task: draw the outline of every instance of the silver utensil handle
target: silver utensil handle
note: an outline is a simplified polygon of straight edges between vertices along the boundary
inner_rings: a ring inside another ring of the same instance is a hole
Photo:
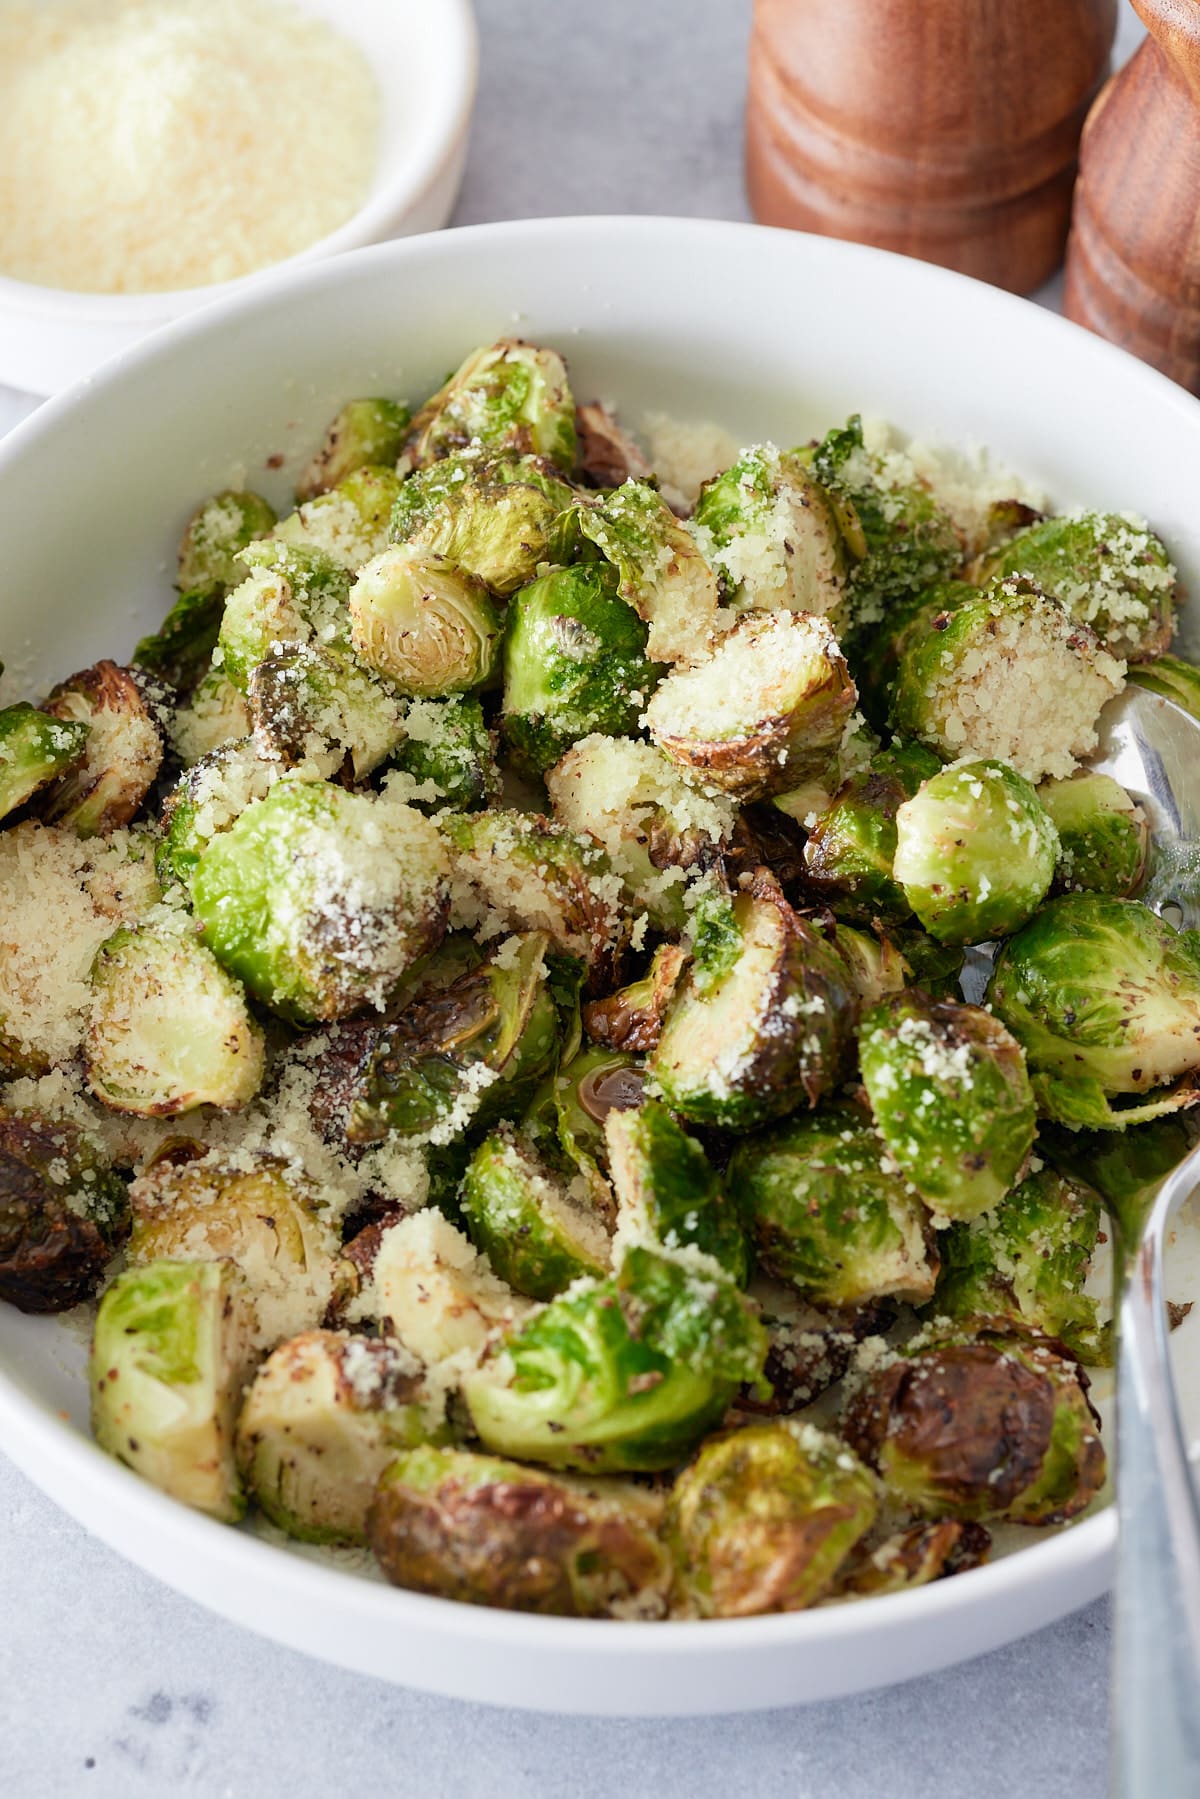
[[[1113,1766],[1117,1799],[1195,1799],[1200,1793],[1200,1510],[1170,1373],[1162,1282],[1162,1228],[1175,1203],[1166,1191],[1180,1178],[1177,1170],[1160,1196],[1150,1230],[1140,1246],[1121,1307],[1118,1412],[1120,1455]],[[1194,1170],[1186,1186],[1195,1186]]]

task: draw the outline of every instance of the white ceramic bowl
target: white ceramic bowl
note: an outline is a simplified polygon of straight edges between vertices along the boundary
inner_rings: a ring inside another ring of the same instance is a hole
[[[51,403],[0,446],[0,649],[32,691],[103,654],[123,655],[165,609],[177,534],[197,499],[241,472],[277,497],[342,399],[375,390],[422,398],[472,346],[517,331],[567,352],[577,394],[613,399],[632,423],[647,409],[726,423],[742,440],[798,441],[859,407],[941,442],[982,441],[1065,503],[1141,510],[1166,536],[1193,591],[1200,575],[1200,404],[1143,365],[1030,304],[941,270],[858,246],[736,225],[649,219],[509,223],[385,245],[278,279],[171,328],[78,391]],[[0,1444],[57,1500],[109,1543],[186,1594],[280,1641],[377,1676],[477,1700],[592,1713],[705,1713],[827,1697],[909,1677],[993,1647],[1092,1599],[1108,1582],[1116,1525],[1107,1511],[1056,1534],[1017,1533],[1029,1546],[980,1570],[907,1594],[785,1617],[660,1625],[552,1620],[464,1607],[383,1587],[356,1562],[260,1541],[187,1512],[102,1455],[86,1437],[83,1347],[62,1325],[0,1307]],[[1193,1232],[1188,1258],[1177,1253],[1168,1288],[1177,1299],[1200,1291]],[[1193,1436],[1200,1425],[1200,1382],[1193,1368],[1184,1395]],[[1200,1309],[1175,1336],[1183,1356],[1200,1341]]]
[[[388,238],[437,230],[447,221],[462,182],[477,75],[477,34],[470,0],[291,0],[300,10],[326,19],[362,49],[375,73],[382,96],[380,144],[374,177],[361,209],[336,230],[268,270],[202,288],[124,295],[78,293],[13,280],[0,273],[0,382],[37,394],[55,393],[163,323],[291,269]]]

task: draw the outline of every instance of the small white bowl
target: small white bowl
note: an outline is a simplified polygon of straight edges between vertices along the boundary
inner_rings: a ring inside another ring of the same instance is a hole
[[[95,367],[164,323],[225,296],[245,291],[267,276],[381,240],[435,230],[446,223],[461,185],[477,79],[478,41],[470,0],[294,0],[300,10],[326,19],[364,52],[376,76],[382,97],[380,145],[372,184],[361,208],[340,227],[285,260],[238,279],[191,289],[112,295],[45,287],[0,276],[0,382],[32,393],[50,394],[91,373]]]

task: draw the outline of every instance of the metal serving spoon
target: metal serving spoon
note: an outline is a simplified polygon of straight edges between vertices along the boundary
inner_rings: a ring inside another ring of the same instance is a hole
[[[1199,1143],[1173,1169],[1137,1216],[1114,1217],[1114,1289],[1118,1310],[1117,1424],[1119,1533],[1116,1581],[1113,1790],[1119,1799],[1179,1799],[1200,1794],[1200,1511],[1169,1361],[1162,1253],[1172,1217],[1200,1184]],[[1131,685],[1101,719],[1100,746],[1090,766],[1113,777],[1141,804],[1151,825],[1151,878],[1142,897],[1157,913],[1186,928],[1200,928],[1200,723],[1171,701]]]

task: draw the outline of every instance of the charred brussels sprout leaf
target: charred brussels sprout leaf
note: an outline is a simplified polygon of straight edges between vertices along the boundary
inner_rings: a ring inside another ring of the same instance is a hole
[[[646,628],[634,610],[618,595],[616,570],[600,562],[551,570],[518,592],[510,604],[504,654],[503,733],[517,766],[530,776],[539,777],[575,742],[596,732],[615,737],[633,734],[661,672],[648,658]]]
[[[848,560],[834,504],[812,476],[802,456],[767,444],[744,450],[734,463],[702,486],[689,526],[707,560],[723,579],[738,610],[788,610],[827,615],[838,628],[845,620]]]
[[[1067,780],[1047,782],[1037,792],[1057,831],[1059,844],[1054,883],[1058,891],[1094,891],[1127,898],[1140,886],[1145,871],[1149,840],[1149,824],[1140,808],[1114,779],[1088,770]]]
[[[319,449],[302,476],[296,490],[297,503],[305,503],[335,487],[363,466],[395,464],[411,422],[411,413],[406,406],[386,398],[365,398],[347,402],[331,420]]]
[[[860,1035],[860,1066],[878,1129],[892,1158],[940,1219],[970,1219],[997,1203],[1022,1175],[1032,1146],[1036,1123],[1036,1108],[1020,1045],[988,1012],[977,1007],[930,999],[918,989],[909,989],[865,1014]]]
[[[834,945],[845,962],[863,1006],[873,1006],[886,997],[903,989],[913,971],[891,938],[881,933],[873,934],[857,930],[839,921],[833,939]]]
[[[1034,914],[1049,889],[1055,871],[1059,842],[1055,825],[1031,785],[1011,767],[993,760],[961,762],[931,777],[896,811],[894,873],[921,925],[940,941],[963,945],[1013,934]]]
[[[284,780],[250,806],[204,850],[191,878],[192,898],[207,946],[256,999],[298,1023],[335,1019],[370,1005],[381,1011],[409,966],[440,941],[445,929],[445,853],[435,826],[412,809],[368,794],[354,794],[320,783]]]
[[[761,1263],[768,1271],[822,1307],[853,1308],[893,1294],[917,1304],[931,1297],[938,1268],[926,1209],[900,1176],[885,1169],[880,1145],[864,1115],[855,1107],[840,1105],[789,1121],[738,1146],[726,1176],[730,1192],[737,1194]]]
[[[487,1448],[560,1467],[611,1471],[666,1468],[675,1464],[721,1417],[739,1385],[759,1382],[767,1347],[764,1330],[732,1282],[711,1262],[680,1261],[636,1246],[627,1252],[618,1273],[602,1281],[578,1284],[535,1314],[504,1341],[499,1354],[466,1379],[463,1391],[476,1430]]]
[[[385,1473],[370,1514],[369,1541],[388,1579],[396,1585],[458,1601],[550,1615],[597,1617],[665,1614],[671,1579],[671,1562],[657,1535],[662,1502],[652,1493],[614,1480],[590,1485],[493,1457],[460,1450],[423,1448],[398,1458]]]
[[[560,521],[576,495],[552,465],[532,456],[495,460],[470,451],[432,464],[412,474],[402,486],[391,515],[391,541],[441,556],[483,581],[492,592],[505,598],[534,579],[540,564],[566,561],[566,532]]]
[[[804,851],[805,878],[813,893],[831,907],[838,917],[865,924],[877,917],[906,923],[912,916],[912,907],[893,871],[897,842],[896,817],[899,806],[914,797],[923,782],[940,773],[939,758],[919,744],[899,744],[875,755],[864,769],[851,776],[838,791],[830,808],[819,816],[808,836]]]
[[[390,681],[399,693],[415,697],[437,697],[468,691],[487,683],[497,665],[503,627],[501,616],[483,583],[441,556],[394,544],[360,569],[349,595],[353,647],[364,662]]]
[[[104,1293],[96,1319],[90,1365],[93,1433],[100,1446],[168,1495],[223,1521],[236,1522],[245,1512],[245,1499],[234,1460],[234,1436],[237,1405],[252,1363],[250,1344],[251,1309],[237,1272],[228,1262],[159,1262],[125,1271]]]
[[[30,1314],[63,1311],[89,1297],[99,1283],[104,1267],[129,1230],[129,1206],[124,1184],[113,1174],[96,1146],[74,1125],[30,1111],[0,1107],[0,1299]]]
[[[158,773],[165,747],[161,726],[166,712],[155,682],[109,661],[102,661],[54,687],[42,710],[56,719],[88,726],[83,754],[41,795],[40,810],[48,821],[71,826],[80,837],[105,835],[133,821]]]
[[[709,1441],[676,1479],[667,1506],[666,1533],[675,1557],[684,1597],[705,1617],[729,1617],[800,1610],[820,1599],[830,1589],[849,1553],[874,1523],[878,1507],[878,1483],[843,1443],[806,1422],[785,1420],[755,1425]]]
[[[740,1286],[745,1286],[750,1272],[749,1245],[731,1195],[738,1187],[726,1188],[714,1173],[701,1146],[681,1129],[662,1104],[646,1098],[637,1109],[615,1109],[606,1116],[605,1131],[611,1176],[618,1203],[616,1249],[639,1243],[670,1250],[692,1245],[713,1259]]]
[[[1080,1513],[1101,1490],[1106,1461],[1087,1394],[1086,1376],[1060,1345],[1018,1324],[994,1322],[974,1336],[966,1332],[926,1332],[865,1381],[852,1402],[843,1425],[851,1447],[881,1474],[890,1495],[919,1516],[970,1520],[1003,1519],[1024,1524],[1058,1524]]]
[[[218,642],[226,589],[222,586],[186,589],[176,599],[158,631],[139,640],[131,659],[133,666],[149,670],[182,696],[194,692],[210,669],[214,650]]]
[[[607,1049],[635,1054],[652,1051],[658,1044],[664,1019],[686,964],[686,953],[676,944],[662,944],[656,951],[646,975],[604,999],[591,1001],[583,1006],[583,1026],[593,1042]]]
[[[494,1270],[517,1291],[535,1299],[550,1300],[580,1277],[605,1273],[609,1260],[609,1238],[585,1186],[582,1192],[539,1158],[532,1145],[508,1130],[488,1136],[475,1152],[463,1180],[459,1202],[473,1242],[486,1253]]]
[[[892,1536],[873,1549],[859,1549],[844,1566],[837,1583],[836,1596],[864,1597],[907,1591],[985,1564],[991,1551],[991,1536],[985,1528],[976,1523],[945,1519],[940,1522],[914,1525]]]
[[[501,782],[493,733],[487,728],[480,702],[472,696],[454,695],[443,701],[414,700],[406,711],[404,724],[405,736],[392,757],[392,764],[412,777],[423,791],[409,802],[431,813],[449,807],[462,811],[476,810],[494,802],[499,796]],[[431,797],[426,792],[431,786],[435,791]]]
[[[580,498],[572,509],[568,525],[584,543],[593,545],[617,572],[619,594],[648,625],[647,655],[656,662],[692,662],[700,660],[708,650],[719,600],[718,582],[691,534],[652,487],[642,481],[630,480],[598,499]]]
[[[401,471],[422,466],[477,443],[487,450],[542,457],[569,474],[576,461],[575,408],[563,359],[555,351],[515,340],[503,340],[472,352],[445,385],[414,415],[400,460]]]
[[[24,702],[0,710],[0,821],[14,812],[49,782],[64,776],[83,760],[91,726],[84,720],[61,719],[49,716]]]

